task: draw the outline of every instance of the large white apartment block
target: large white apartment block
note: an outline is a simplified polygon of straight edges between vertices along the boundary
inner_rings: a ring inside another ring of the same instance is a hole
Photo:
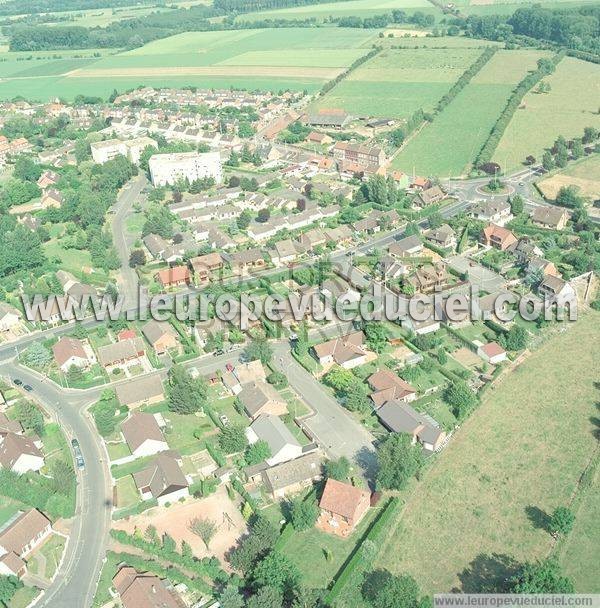
[[[213,177],[218,184],[222,181],[222,166],[220,154],[216,152],[203,153],[190,152],[186,153],[160,154],[153,155],[150,159],[149,165],[153,186],[174,185],[177,181],[182,179],[190,182],[207,177]]]
[[[137,165],[139,162],[141,154],[146,147],[151,146],[158,149],[158,144],[154,139],[145,136],[125,141],[117,139],[113,139],[97,142],[90,144],[93,161],[98,164],[103,164],[111,160],[120,155],[127,157],[133,163]]]

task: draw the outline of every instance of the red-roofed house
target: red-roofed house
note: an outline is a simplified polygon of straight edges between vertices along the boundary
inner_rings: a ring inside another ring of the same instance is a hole
[[[59,367],[63,373],[67,373],[72,366],[84,369],[89,367],[96,362],[96,357],[90,345],[85,341],[63,335],[52,347],[54,358]]]
[[[120,331],[117,335],[117,341],[131,340],[135,339],[137,336],[136,331],[133,329],[125,329]]]
[[[491,364],[497,364],[502,362],[506,360],[507,356],[505,349],[501,347],[497,342],[491,342],[484,345],[479,346],[477,353],[483,360]]]
[[[417,396],[416,390],[409,384],[388,369],[381,369],[370,376],[367,381],[373,391],[370,396],[376,408],[380,407],[386,402],[394,399],[405,402],[409,402],[415,400]]]
[[[343,536],[348,536],[366,513],[370,505],[370,493],[360,488],[329,478],[326,483],[319,505],[321,512],[317,524],[320,529]]]
[[[490,224],[484,228],[482,235],[485,245],[490,246],[503,251],[510,247],[511,245],[516,244],[518,240],[514,234],[508,229],[494,224]]]
[[[159,282],[163,288],[173,288],[189,284],[191,279],[189,270],[187,266],[175,266],[160,271],[156,274]]]

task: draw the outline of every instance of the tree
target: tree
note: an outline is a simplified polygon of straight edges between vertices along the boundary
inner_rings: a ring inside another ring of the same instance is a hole
[[[273,588],[284,594],[291,592],[296,587],[300,580],[300,573],[296,566],[284,555],[276,550],[271,550],[257,565],[253,574],[253,581],[255,588],[268,586]]]
[[[296,531],[303,531],[312,528],[316,522],[320,512],[318,505],[315,500],[303,500],[298,498],[292,501],[290,508],[292,525]]]
[[[23,587],[23,584],[18,577],[12,575],[8,576],[0,575],[0,605],[4,606],[8,606],[12,598],[15,594],[17,590]]]
[[[283,602],[283,595],[280,590],[269,586],[266,586],[259,589],[255,594],[250,597],[246,603],[246,608],[282,608]]]
[[[525,593],[529,594],[542,593],[574,593],[574,587],[573,583],[569,578],[562,575],[558,562],[551,559],[534,563],[527,563],[522,566],[517,574],[510,579],[509,584],[509,593]]]
[[[559,190],[555,201],[558,205],[574,209],[583,207],[584,201],[579,192],[579,187],[572,185],[570,186],[562,186]]]
[[[234,425],[230,425],[223,428],[218,438],[219,445],[226,454],[243,452],[248,445],[248,443],[243,426]]]
[[[273,385],[278,389],[282,389],[288,386],[288,382],[287,377],[283,373],[278,371],[274,371],[268,375],[266,379],[268,383]]]
[[[45,433],[45,427],[43,414],[35,404],[29,401],[21,400],[16,405],[16,418],[21,424],[25,430],[31,431],[39,436],[43,436]]]
[[[52,462],[50,468],[53,481],[53,485],[57,493],[65,495],[69,494],[73,488],[75,483],[75,472],[72,465],[62,460],[57,460]]]
[[[342,456],[337,460],[330,460],[325,463],[324,468],[325,477],[335,479],[341,481],[343,481],[347,479],[350,473],[350,462],[346,457]]]
[[[176,542],[169,534],[165,532],[162,537],[162,546],[163,550],[167,553],[173,553],[177,551],[177,547]]]
[[[523,213],[524,207],[524,202],[522,197],[518,193],[510,200],[511,212],[513,215],[517,216]]]
[[[475,394],[464,381],[460,381],[455,381],[450,383],[444,392],[444,399],[452,409],[453,413],[458,420],[463,420],[471,409],[477,404],[477,398]]]
[[[242,540],[239,546],[232,550],[229,560],[233,568],[244,573],[250,572],[256,562],[264,556],[267,552],[273,548],[279,536],[279,532],[272,523],[261,514],[255,514],[250,520],[250,534]]]
[[[363,596],[373,608],[420,608],[423,604],[423,600],[420,596],[420,590],[415,580],[409,575],[394,576],[386,570],[375,570],[365,577],[361,590]]]
[[[237,225],[240,230],[246,230],[249,226],[252,220],[252,215],[249,210],[246,209],[237,217],[236,222]]]
[[[273,354],[272,348],[265,339],[253,339],[244,350],[245,355],[249,361],[260,360],[263,365],[267,364],[272,360]]]
[[[574,159],[578,159],[582,157],[585,153],[583,143],[581,139],[576,138],[573,141],[571,152]]]
[[[552,171],[555,167],[555,163],[552,154],[548,151],[543,154],[542,160],[542,164],[543,168],[547,171]]]
[[[383,323],[370,321],[364,324],[364,330],[368,347],[375,353],[381,353],[384,349],[387,343],[387,332]]]
[[[135,249],[131,251],[129,259],[129,265],[131,268],[135,268],[139,266],[143,266],[146,262],[146,257],[144,251],[141,249]]]
[[[33,342],[26,350],[22,356],[25,363],[27,366],[35,368],[42,368],[49,364],[52,360],[52,354],[50,350],[40,342]]]
[[[599,137],[599,133],[597,129],[593,127],[584,127],[584,134],[582,140],[584,144],[588,144],[594,142]]]
[[[271,449],[268,443],[264,440],[260,440],[246,447],[245,458],[248,465],[253,465],[264,461],[272,455]]]
[[[429,226],[432,229],[436,229],[440,227],[444,222],[444,219],[440,213],[436,211],[436,212],[431,213],[428,218]]]
[[[204,518],[196,517],[188,522],[188,529],[202,539],[207,549],[209,549],[209,545],[217,530],[217,526],[212,520]]]
[[[150,524],[146,529],[144,535],[147,541],[153,544],[158,546],[160,540],[157,531],[156,527]]]
[[[566,507],[557,507],[553,512],[549,524],[551,533],[556,534],[567,535],[572,530],[575,520],[575,516],[571,510]]]
[[[350,370],[345,369],[338,365],[334,365],[324,377],[323,379],[325,383],[333,388],[338,393],[344,394],[348,392],[351,385],[355,377]]]
[[[219,602],[222,608],[243,608],[244,604],[244,598],[240,593],[238,587],[232,584],[228,584],[224,590],[219,598]]]
[[[515,324],[504,334],[500,337],[500,342],[507,350],[516,351],[525,349],[528,341],[528,335],[526,329],[519,325]]]
[[[192,414],[202,410],[206,403],[207,399],[207,387],[202,377],[192,378],[188,371],[183,366],[176,364],[169,370],[167,384],[167,388],[169,409],[174,412],[181,414]]]
[[[384,439],[377,452],[377,487],[381,489],[400,489],[404,488],[409,479],[418,474],[424,463],[424,459],[421,446],[412,444],[412,437],[406,433],[391,433]]]

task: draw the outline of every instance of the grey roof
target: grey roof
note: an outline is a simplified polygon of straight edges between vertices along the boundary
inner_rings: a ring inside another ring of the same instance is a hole
[[[265,405],[271,400],[283,402],[283,399],[275,389],[270,385],[264,382],[252,382],[244,385],[241,392],[238,394],[238,398],[251,417],[255,416],[261,409]]]
[[[142,332],[144,336],[151,344],[155,344],[163,335],[168,334],[177,337],[177,333],[167,321],[163,321],[149,320],[142,328]]]
[[[405,237],[390,245],[389,249],[391,253],[395,251],[402,252],[407,252],[413,249],[422,247],[422,243],[420,237],[417,235],[409,235],[411,236]]]
[[[250,425],[250,429],[256,434],[259,439],[267,442],[273,455],[277,454],[281,450],[288,445],[300,447],[299,443],[279,417],[271,415],[261,415]]]
[[[309,480],[321,478],[321,470],[323,459],[319,453],[314,452],[300,457],[296,459],[272,467],[263,472],[263,478],[267,486],[271,492],[283,489],[298,483]]]
[[[138,472],[133,474],[134,480],[138,488],[142,488],[149,487],[153,497],[157,498],[165,494],[168,494],[179,489],[188,487],[188,482],[177,461],[178,455],[171,451],[166,451],[159,454],[148,467]]]
[[[116,395],[122,405],[128,405],[153,399],[157,397],[164,397],[163,385],[159,373],[154,375],[144,376],[116,385],[115,389]]]
[[[381,421],[387,428],[393,432],[400,432],[416,434],[421,441],[434,444],[439,436],[443,431],[439,428],[433,419],[418,412],[406,403],[395,400],[390,400],[377,410],[377,415]]]
[[[142,446],[146,440],[152,440],[166,443],[164,436],[153,414],[141,412],[135,412],[121,424],[121,430],[126,441],[132,452]]]

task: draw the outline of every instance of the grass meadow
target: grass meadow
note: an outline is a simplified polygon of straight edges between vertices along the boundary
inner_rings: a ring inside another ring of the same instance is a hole
[[[534,91],[528,93],[523,100],[523,107],[517,110],[504,134],[492,159],[509,170],[519,167],[527,155],[531,154],[540,159],[544,150],[552,145],[557,136],[561,134],[567,138],[580,137],[586,125],[600,128],[600,115],[598,111],[600,100],[600,65],[582,61],[574,58],[565,57],[557,67],[556,71],[544,80],[552,86],[550,92],[541,94]]]
[[[440,114],[402,149],[393,162],[393,166],[408,172],[414,170],[423,175],[456,176],[468,173],[471,163],[488,136],[516,84],[525,76],[528,70],[535,69],[537,59],[543,55],[537,51],[506,51],[500,50]]]
[[[519,562],[544,558],[550,552],[552,537],[539,525],[556,506],[568,505],[580,476],[597,446],[594,418],[597,414],[598,389],[594,385],[600,348],[596,337],[600,314],[589,312],[564,332],[555,334],[523,363],[484,396],[480,407],[462,427],[422,480],[407,497],[405,507],[383,547],[376,565],[398,573],[408,573],[415,577],[424,592],[441,592],[453,589],[472,590],[478,575],[490,582],[495,575],[504,575],[514,558]],[[598,579],[590,565],[600,563],[598,538],[587,537],[576,529],[571,536],[567,570],[576,577],[578,591],[598,591]],[[598,507],[590,490],[577,517],[579,530],[594,535]]]
[[[419,108],[426,110],[432,110],[436,103],[451,87],[456,80],[477,57],[481,53],[477,49],[467,48],[446,49],[428,48],[407,48],[405,49],[386,49],[353,72],[315,104],[318,108],[340,107],[354,115],[371,115],[406,118]]]

